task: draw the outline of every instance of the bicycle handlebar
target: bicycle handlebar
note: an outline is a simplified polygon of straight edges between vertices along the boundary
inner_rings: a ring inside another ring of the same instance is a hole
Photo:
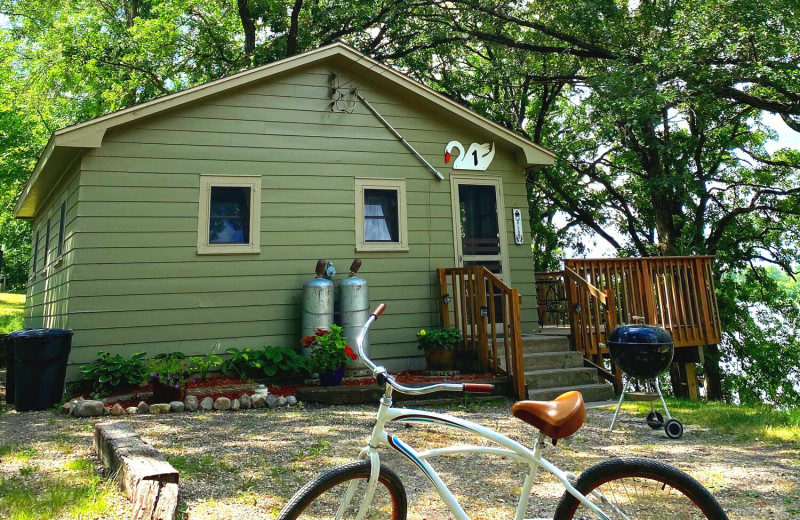
[[[463,383],[439,383],[417,387],[406,386],[396,382],[384,367],[376,365],[366,354],[363,347],[364,340],[370,327],[383,313],[386,309],[386,305],[382,302],[373,312],[364,324],[356,340],[356,350],[359,357],[376,376],[380,380],[381,376],[393,389],[405,394],[414,395],[420,395],[440,391],[479,393],[493,393],[494,389],[494,385],[489,384]]]

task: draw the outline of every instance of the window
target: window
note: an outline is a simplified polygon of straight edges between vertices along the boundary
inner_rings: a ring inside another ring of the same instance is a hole
[[[407,233],[405,181],[392,179],[355,179],[356,203],[356,249],[360,251],[408,251]]]
[[[45,246],[43,258],[44,258],[43,269],[46,269],[48,265],[49,259],[50,234],[51,220],[49,217],[46,223],[45,242]]]
[[[62,201],[60,208],[59,229],[57,248],[57,255],[60,259],[63,256],[64,248],[65,216],[66,218],[66,201]]]
[[[201,192],[198,225],[198,254],[217,254],[260,253],[259,231],[260,223],[261,177],[241,176],[224,177],[220,176],[201,176],[200,187]]]
[[[35,237],[34,247],[33,251],[32,268],[32,273],[35,277],[37,267],[38,259],[38,254],[40,239],[40,231],[41,230],[37,229]]]

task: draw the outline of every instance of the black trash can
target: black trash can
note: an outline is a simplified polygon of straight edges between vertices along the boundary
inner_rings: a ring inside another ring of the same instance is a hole
[[[0,349],[3,350],[6,370],[5,395],[5,400],[7,404],[14,404],[15,380],[15,363],[13,355],[13,348],[12,333],[8,334],[0,334]]]
[[[17,331],[10,334],[13,345],[13,356],[15,363],[15,380],[14,401],[17,411],[44,410],[60,402],[63,396],[67,363],[71,347],[72,331],[59,329],[32,329]]]

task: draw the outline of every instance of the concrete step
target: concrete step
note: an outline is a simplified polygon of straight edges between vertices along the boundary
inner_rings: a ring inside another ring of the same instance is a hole
[[[525,379],[529,389],[540,389],[547,388],[589,384],[597,382],[597,370],[590,368],[582,368],[553,369],[541,370],[525,370]]]
[[[565,351],[567,352],[561,351],[557,352],[524,353],[523,356],[524,367],[528,370],[539,370],[583,367],[583,359],[581,354],[577,352]]]
[[[609,384],[594,383],[590,384],[539,389],[529,390],[528,397],[530,400],[543,401],[551,400],[565,392],[575,390],[581,392],[585,402],[611,401],[614,400],[614,394],[613,387]]]
[[[569,339],[564,336],[555,336],[538,334],[522,335],[523,344],[522,349],[523,353],[563,352],[569,352]],[[498,339],[498,342],[502,347],[503,339]]]

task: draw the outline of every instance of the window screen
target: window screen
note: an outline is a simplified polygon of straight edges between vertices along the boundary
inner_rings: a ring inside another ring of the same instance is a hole
[[[251,214],[250,210],[251,192],[251,187],[232,187],[212,186],[210,196],[209,240],[209,244],[246,244],[250,242],[250,220]]]
[[[364,189],[364,242],[399,242],[398,221],[398,194],[397,190]]]

